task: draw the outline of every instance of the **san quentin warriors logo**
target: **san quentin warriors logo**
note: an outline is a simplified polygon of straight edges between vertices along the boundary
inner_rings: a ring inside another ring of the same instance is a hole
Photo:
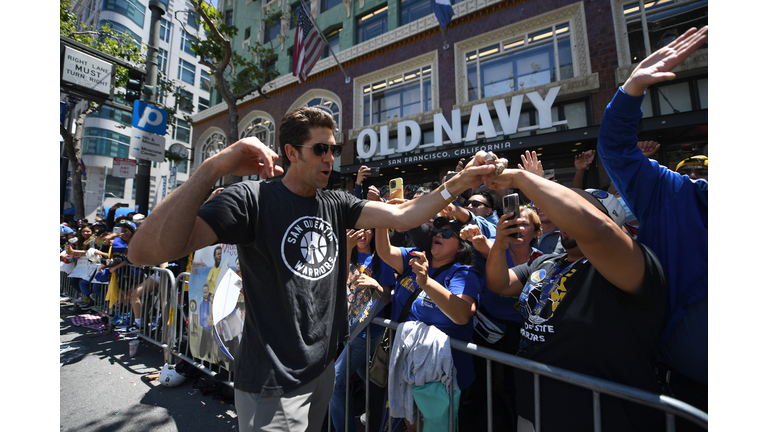
[[[296,275],[309,280],[320,280],[332,271],[338,256],[338,241],[330,223],[315,217],[303,217],[298,219],[286,230],[282,242],[282,257],[285,265]]]

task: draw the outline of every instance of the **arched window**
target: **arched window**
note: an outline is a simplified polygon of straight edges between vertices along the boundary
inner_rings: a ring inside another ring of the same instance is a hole
[[[340,109],[338,104],[334,101],[328,98],[323,97],[319,97],[313,99],[307,103],[307,107],[316,107],[324,110],[328,112],[333,118],[336,123],[338,128],[336,132],[342,130],[341,125]]]
[[[201,163],[206,159],[217,154],[226,147],[227,140],[225,136],[221,133],[215,132],[211,136],[207,138],[202,147],[202,156]],[[216,188],[224,186],[224,176],[218,180],[214,186]]]
[[[271,120],[261,117],[255,117],[240,133],[240,139],[251,136],[253,136],[257,138],[268,147],[280,156],[281,152],[280,149],[276,147],[274,141],[275,125]]]
[[[202,148],[203,148],[202,157],[203,155],[203,161],[208,158],[218,153],[225,148],[227,140],[223,134],[217,132],[212,134],[205,142]]]

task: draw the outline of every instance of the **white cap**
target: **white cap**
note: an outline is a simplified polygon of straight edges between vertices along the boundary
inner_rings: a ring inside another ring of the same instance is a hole
[[[626,213],[620,201],[613,195],[598,189],[585,189],[585,191],[600,201],[607,211],[609,215],[620,227],[624,225],[626,217]]]

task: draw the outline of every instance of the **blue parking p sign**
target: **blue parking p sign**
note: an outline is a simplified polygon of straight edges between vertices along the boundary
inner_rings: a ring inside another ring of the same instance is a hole
[[[133,127],[141,130],[162,136],[166,135],[167,119],[168,115],[166,111],[154,106],[138,100],[134,102],[133,118],[132,123]]]

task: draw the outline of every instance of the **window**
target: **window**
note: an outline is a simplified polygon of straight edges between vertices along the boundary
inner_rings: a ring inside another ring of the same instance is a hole
[[[270,81],[273,79],[274,73],[276,70],[277,56],[276,56],[271,59],[265,62],[266,63],[265,68],[265,76],[264,81],[265,83]]]
[[[252,120],[248,124],[240,133],[240,138],[243,138],[253,136],[257,138],[269,148],[276,152],[278,154],[282,154],[279,150],[275,148],[274,138],[275,140],[275,127],[274,122],[267,118],[259,116]]]
[[[88,117],[99,118],[107,119],[115,121],[123,125],[130,127],[132,126],[132,113],[130,112],[117,109],[106,106],[101,106],[99,110],[93,113],[88,115]]]
[[[405,25],[428,15],[432,14],[432,6],[430,0],[402,0],[400,7],[400,25]]]
[[[104,19],[99,21],[99,29],[106,25],[112,30],[119,34],[125,35],[132,39],[137,46],[141,46],[142,39],[139,35],[134,32],[127,27],[123,25],[113,21]]]
[[[300,6],[301,8],[301,2],[298,2],[291,6],[290,29],[295,29],[297,26],[297,22],[299,11]],[[311,14],[312,3],[304,1],[307,6],[307,12]]]
[[[186,90],[178,88],[176,96],[176,102],[179,110],[191,114],[194,106],[193,98],[193,94]]]
[[[120,14],[128,18],[141,28],[143,28],[146,9],[138,0],[104,0],[102,10],[107,11],[112,11]]]
[[[170,42],[171,33],[172,29],[172,23],[169,21],[164,19],[160,19],[160,40],[166,42]]]
[[[210,92],[211,86],[211,81],[209,72],[205,71],[206,70],[201,69],[200,74],[200,89],[202,89],[208,92]]]
[[[168,58],[168,51],[165,50],[161,48],[158,48],[158,67],[159,69],[162,73],[166,73],[167,64]]]
[[[648,88],[641,107],[643,112],[643,118],[665,115],[704,109],[708,109],[708,80],[706,76],[699,76],[685,79],[678,79],[673,81],[661,83]]]
[[[180,48],[185,52],[195,57],[195,53],[192,49],[192,39],[193,39],[191,35],[185,31],[182,30],[181,35],[181,44]]]
[[[339,51],[340,34],[343,29],[339,29],[329,33],[326,37],[328,44],[325,48],[323,53],[322,58],[330,57],[332,52],[337,55]]]
[[[274,39],[280,34],[281,24],[281,20],[278,14],[274,15],[273,16],[271,25],[265,28],[264,41],[265,44]]]
[[[190,140],[191,130],[189,123],[176,117],[173,129],[173,139],[188,144]]]
[[[208,109],[210,104],[208,99],[205,99],[201,97],[198,97],[198,112],[204,111],[204,110]]]
[[[189,160],[184,160],[180,162],[172,162],[171,166],[175,166],[177,169],[177,173],[187,173],[188,161]]]
[[[225,14],[225,23],[230,26],[234,25],[233,24],[233,12],[232,10],[228,10]]]
[[[503,94],[516,90],[522,90],[545,84],[574,77],[570,37],[571,33],[569,23],[554,25],[549,28],[532,32],[482,48],[465,52],[465,59],[467,70],[467,96],[470,101]]]
[[[333,118],[336,123],[340,131],[341,129],[341,123],[340,108],[338,104],[334,101],[330,99],[319,97],[321,98],[316,98],[307,103],[307,107],[316,107],[322,109],[330,114]]]
[[[199,19],[199,15],[196,13],[189,12],[191,13],[187,13],[187,25],[195,29],[195,30],[199,30],[199,25],[196,21],[196,19]]]
[[[250,26],[246,28],[245,27],[244,34],[244,40],[249,40],[251,36],[251,28]]]
[[[324,12],[331,9],[336,6],[340,4],[342,4],[342,0],[322,0],[321,7],[321,12]]]
[[[404,73],[395,75],[383,80],[372,83],[363,87],[363,125],[369,125],[399,118],[432,110],[431,66],[426,66],[421,68]]]
[[[116,198],[124,198],[125,182],[125,178],[115,177],[111,175],[107,175],[105,182],[105,193],[109,193],[113,194]]]
[[[358,19],[357,23],[358,33],[357,42],[361,43],[374,38],[388,31],[387,11],[388,7],[385,6]]]
[[[632,63],[638,63],[654,52],[670,43],[676,38],[692,27],[700,28],[708,24],[708,0],[689,1],[685,0],[643,0],[623,4],[623,12],[626,24],[630,58]]]
[[[83,154],[117,157],[128,157],[130,141],[130,137],[110,130],[92,127],[84,128],[83,139]]]
[[[189,84],[194,85],[195,79],[196,69],[194,65],[180,58],[177,78]]]
[[[205,142],[202,147],[202,158],[201,162],[210,157],[213,156],[219,152],[225,147],[227,142],[226,137],[222,134],[217,132],[212,134]]]

